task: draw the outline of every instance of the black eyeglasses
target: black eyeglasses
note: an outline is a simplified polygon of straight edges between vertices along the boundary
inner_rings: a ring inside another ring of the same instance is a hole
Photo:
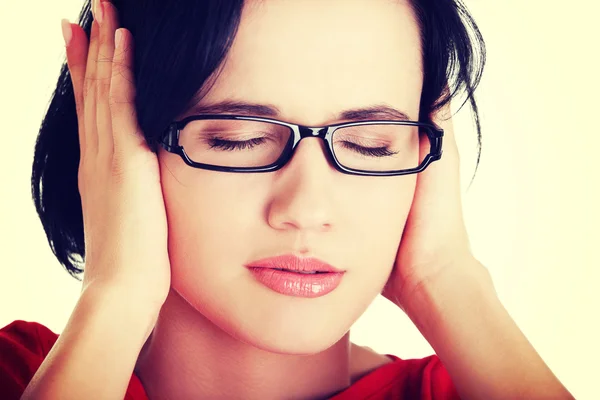
[[[410,121],[364,121],[344,123],[322,127],[308,127],[266,118],[229,115],[195,115],[171,123],[164,133],[160,141],[165,150],[178,155],[191,167],[226,172],[250,173],[276,171],[284,166],[291,158],[296,147],[303,138],[318,137],[327,142],[327,156],[338,171],[348,174],[370,176],[390,176],[411,174],[421,172],[432,162],[441,159],[443,131],[432,124]],[[420,149],[424,145],[427,152]]]

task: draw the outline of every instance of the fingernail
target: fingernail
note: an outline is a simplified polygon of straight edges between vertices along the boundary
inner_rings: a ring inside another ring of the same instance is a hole
[[[96,0],[97,7],[96,12],[97,10],[96,17],[97,21],[100,25],[101,24],[104,16],[104,12],[103,5],[102,1],[98,0]]]
[[[122,39],[123,39],[122,35],[122,31],[120,28],[116,30],[115,35],[115,47],[116,49],[120,49],[122,46]]]
[[[68,46],[71,40],[72,36],[72,29],[69,20],[65,18],[61,20],[62,32],[65,43],[65,46]]]

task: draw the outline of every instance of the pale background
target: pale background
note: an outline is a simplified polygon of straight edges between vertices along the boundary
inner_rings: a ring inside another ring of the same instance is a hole
[[[600,7],[595,0],[550,1],[546,0],[467,1],[487,41],[488,63],[479,94],[483,127],[483,152],[479,170],[471,188],[466,188],[474,169],[475,136],[467,107],[454,118],[462,158],[463,194],[468,228],[475,254],[491,271],[501,300],[548,365],[578,399],[600,399],[598,382],[600,350],[599,305],[600,256],[598,251],[600,147],[599,100],[598,16]],[[1,150],[0,155],[0,327],[16,319],[41,322],[57,333],[61,332],[77,299],[81,285],[64,271],[52,254],[31,200],[29,184],[34,141],[65,55],[59,21],[64,16],[75,22],[82,0],[65,0],[49,2],[0,2],[0,89]],[[424,357],[434,352],[407,317],[387,300],[379,297],[352,330],[353,341],[403,358]]]

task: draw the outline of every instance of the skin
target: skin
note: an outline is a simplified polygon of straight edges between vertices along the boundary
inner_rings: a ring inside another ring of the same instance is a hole
[[[463,399],[572,399],[536,352],[499,301],[487,269],[471,255],[461,210],[457,149],[451,122],[443,114],[430,116],[444,131],[443,158],[416,176],[377,178],[342,175],[325,161],[322,144],[315,138],[304,139],[290,163],[277,173],[248,175],[217,173],[189,168],[177,157],[163,151],[157,156],[147,147],[135,115],[131,49],[134,43],[129,31],[121,29],[123,41],[113,40],[119,19],[110,3],[94,4],[95,16],[88,48],[85,31],[67,23],[65,37],[79,125],[80,159],[78,182],[83,208],[86,262],[81,296],[66,326],[23,394],[22,399],[123,398],[134,368],[150,398],[290,398],[327,398],[390,359],[350,343],[347,330],[379,292],[407,313],[438,354]],[[418,31],[410,8],[405,3],[380,0],[271,2],[249,2],[242,19],[242,25],[221,76],[204,101],[239,100],[275,104],[281,111],[280,119],[312,126],[333,123],[341,110],[384,103],[417,118],[421,82]],[[256,283],[242,265],[252,260],[283,253],[316,256],[346,271],[342,284],[332,293],[316,299],[290,298],[275,293]]]
[[[416,175],[377,178],[346,175],[335,170],[325,157],[324,144],[318,138],[303,139],[291,161],[281,171],[265,174],[223,173],[191,168],[178,156],[162,150],[159,155],[163,191],[169,226],[169,252],[173,286],[158,319],[157,326],[136,367],[150,395],[200,393],[210,396],[228,387],[233,398],[253,387],[258,398],[277,398],[289,392],[308,397],[329,394],[349,385],[354,375],[372,367],[372,361],[356,366],[347,331],[381,291],[390,275],[415,188]],[[340,1],[316,2],[307,1],[250,3],[243,12],[240,28],[222,71],[202,105],[231,100],[274,105],[282,112],[277,118],[289,122],[317,126],[341,122],[333,117],[343,110],[385,104],[407,112],[414,121],[417,117],[422,80],[418,29],[411,10],[404,2]],[[336,291],[315,300],[280,295],[256,282],[243,265],[259,258],[288,253],[316,257],[348,272]],[[376,364],[390,362],[386,356],[374,357]],[[334,60],[315,63],[307,60]],[[286,382],[281,387],[271,382]],[[199,364],[211,367],[198,369]]]

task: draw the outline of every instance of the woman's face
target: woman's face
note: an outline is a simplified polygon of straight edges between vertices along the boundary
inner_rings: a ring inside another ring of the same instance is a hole
[[[248,174],[219,172],[190,168],[179,156],[160,150],[161,176],[169,227],[169,249],[172,273],[172,287],[196,309],[219,327],[238,339],[269,351],[298,354],[322,352],[341,338],[381,291],[392,269],[415,189],[416,175],[388,177],[363,177],[341,174],[327,160],[321,138],[302,139],[291,161],[278,172]],[[345,110],[384,105],[403,111],[413,120],[418,119],[422,77],[419,30],[412,11],[405,1],[373,0],[297,1],[251,1],[245,7],[240,27],[221,74],[201,105],[207,105],[229,100],[276,106],[280,113],[275,119],[310,126],[320,126],[341,122],[336,116]],[[252,261],[284,254],[318,258],[345,272],[340,285],[330,293],[316,298],[297,297],[280,294],[259,283],[245,266]]]

